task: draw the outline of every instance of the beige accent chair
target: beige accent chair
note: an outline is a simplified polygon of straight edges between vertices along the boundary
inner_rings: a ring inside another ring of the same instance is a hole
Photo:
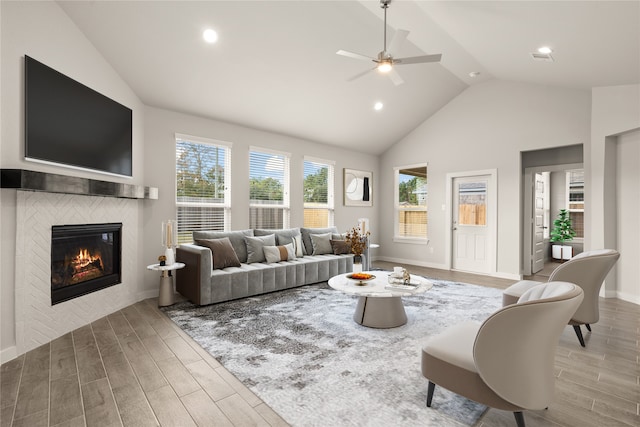
[[[599,295],[600,289],[607,275],[620,257],[620,252],[610,249],[602,249],[583,252],[557,267],[547,281],[564,281],[574,283],[583,289],[585,296],[582,303],[569,322],[573,327],[581,346],[585,348],[585,343],[580,326],[584,324],[589,332],[591,329],[591,325],[599,321]],[[526,290],[543,282],[525,280],[516,283],[503,291],[503,306],[515,303]]]
[[[523,410],[538,410],[547,408],[551,402],[554,390],[554,363],[557,344],[563,329],[583,299],[583,290],[575,284],[564,282],[551,282],[536,286],[525,292],[517,303],[502,308],[493,314],[481,324],[469,321],[454,326],[431,338],[422,349],[422,374],[429,380],[427,404],[430,408],[436,384],[474,401],[494,408],[514,412],[518,427],[525,427]]]

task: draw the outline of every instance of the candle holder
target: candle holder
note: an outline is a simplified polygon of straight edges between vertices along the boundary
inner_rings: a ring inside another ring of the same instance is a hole
[[[175,220],[168,220],[162,222],[162,244],[165,248],[166,265],[173,265],[175,262],[174,248],[177,246],[177,225]]]

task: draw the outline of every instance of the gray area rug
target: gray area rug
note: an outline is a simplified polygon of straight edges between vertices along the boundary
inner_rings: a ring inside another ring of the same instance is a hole
[[[293,426],[449,426],[474,425],[486,408],[437,386],[431,409],[426,407],[427,381],[420,373],[421,347],[427,338],[458,322],[471,319],[481,321],[501,306],[501,290],[445,281],[433,280],[434,287],[424,294],[403,298],[408,318],[407,325],[391,329],[372,329],[356,324],[352,319],[357,299],[334,290],[324,283],[203,307],[184,302],[163,309],[168,316],[265,402]]]

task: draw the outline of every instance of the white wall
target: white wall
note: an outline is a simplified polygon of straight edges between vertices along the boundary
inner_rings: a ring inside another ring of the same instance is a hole
[[[592,105],[591,138],[585,149],[585,250],[603,248],[618,248],[617,236],[619,232],[624,232],[630,224],[616,221],[618,204],[616,197],[617,142],[619,135],[640,129],[640,85],[624,85],[618,86],[592,88]],[[608,297],[619,297],[636,302],[640,301],[640,288],[630,293],[625,290],[625,295],[619,294],[619,283],[617,279],[618,266],[609,274],[604,287],[604,295]],[[628,259],[637,260],[640,256],[639,250],[620,255]]]
[[[110,177],[106,180],[144,185],[143,141],[144,137],[143,112],[142,104],[138,98],[71,21],[55,2],[2,2],[0,4],[1,60],[0,141],[0,167],[29,169],[104,180],[105,175],[24,161],[24,99],[23,94],[24,54],[28,55],[52,67],[126,106],[133,110],[133,179]],[[15,278],[14,268],[16,241],[16,190],[1,190],[0,195],[0,239],[0,359],[5,360],[15,346],[14,282]],[[137,287],[143,278],[142,269],[129,285]],[[135,252],[140,253],[141,245]]]
[[[160,225],[163,220],[176,219],[175,196],[175,133],[179,133],[223,141],[232,143],[231,208],[232,212],[231,229],[236,230],[249,227],[249,146],[256,146],[291,153],[291,227],[303,226],[303,175],[302,164],[304,155],[335,161],[335,224],[341,232],[357,225],[358,218],[369,217],[373,241],[378,241],[380,225],[378,219],[378,207],[385,204],[380,188],[380,176],[377,156],[348,150],[214,120],[184,114],[151,107],[147,107],[145,113],[145,179],[148,184],[159,188],[159,200],[148,200],[144,202],[144,260],[149,263],[154,262],[162,250],[160,244]],[[342,189],[343,185],[343,168],[359,169],[373,172],[373,207],[343,207]],[[145,289],[157,288],[157,276],[151,272],[145,276]]]
[[[520,157],[521,151],[585,143],[589,139],[590,105],[590,94],[586,91],[571,90],[496,80],[492,80],[469,88],[382,155],[380,165],[382,180],[382,193],[390,202],[380,206],[380,222],[387,225],[380,230],[382,246],[379,251],[382,258],[403,259],[411,263],[446,268],[446,240],[450,231],[446,227],[445,211],[441,208],[448,203],[445,192],[447,173],[491,169],[498,169],[498,214],[497,275],[507,277],[519,277],[520,273],[521,162]],[[393,167],[428,161],[429,246],[420,246],[392,242],[393,234]]]

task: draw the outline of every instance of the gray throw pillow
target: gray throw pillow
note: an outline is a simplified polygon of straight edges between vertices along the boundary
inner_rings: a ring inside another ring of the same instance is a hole
[[[333,251],[330,241],[332,233],[327,233],[325,234],[311,234],[310,236],[312,243],[313,250],[312,255],[330,254],[334,252]]]
[[[211,250],[213,259],[213,269],[222,269],[228,267],[240,267],[240,263],[229,238],[225,237],[220,239],[204,239],[196,240],[196,244],[207,247]]]
[[[245,236],[245,240],[247,251],[247,263],[265,262],[266,259],[263,251],[264,246],[275,246],[275,234],[265,236],[253,237]]]
[[[335,240],[331,239],[330,242],[334,255],[349,254],[351,253],[351,246],[347,241],[343,240]]]
[[[302,234],[303,250],[305,255],[313,253],[313,248],[311,239],[310,235],[315,234],[338,233],[338,229],[334,226],[335,227],[317,228],[306,228],[304,227],[300,228],[301,236]]]
[[[291,260],[296,258],[294,251],[293,243],[289,243],[289,244],[281,246],[264,246],[263,248],[267,264],[268,263],[273,263],[283,261]]]

